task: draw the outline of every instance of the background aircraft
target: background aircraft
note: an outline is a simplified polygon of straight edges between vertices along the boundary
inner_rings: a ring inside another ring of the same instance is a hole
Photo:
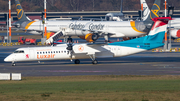
[[[163,42],[164,35],[166,30],[168,21],[172,19],[169,17],[164,17],[160,18],[153,18],[154,24],[151,29],[151,30],[147,36],[130,40],[121,42],[108,43],[104,44],[93,44],[89,43],[85,44],[73,44],[73,46],[72,50],[67,50],[66,48],[66,44],[62,44],[55,46],[48,47],[20,48],[18,49],[3,60],[6,62],[12,62],[12,65],[15,66],[15,62],[24,61],[37,61],[50,60],[75,59],[75,64],[79,64],[80,62],[79,58],[80,59],[91,58],[93,64],[97,64],[98,63],[96,59],[97,58],[101,58],[120,57],[129,55],[141,52],[159,47],[165,45],[161,42]]]
[[[105,16],[105,20],[110,21],[123,21],[124,18],[125,20],[125,15],[123,13],[123,0],[121,0],[121,7],[119,8],[121,8],[119,13],[107,13]]]
[[[168,26],[171,27],[172,27],[169,32],[171,35],[171,37],[176,38],[180,38],[180,18],[174,18],[169,22]]]
[[[150,10],[145,0],[140,0],[140,3],[142,12],[142,16],[141,16],[143,21],[145,21],[148,17],[150,13]]]
[[[53,32],[56,34],[49,38],[50,39],[45,42],[50,43],[54,43],[52,42],[56,40],[61,36],[80,36],[80,38],[85,39],[89,42],[93,42],[95,41],[101,36],[105,37],[105,41],[109,41],[108,38],[111,37],[135,37],[143,35],[145,35],[147,31],[150,27],[152,23],[151,19],[158,16],[160,8],[159,6],[160,4],[160,0],[155,0],[155,2],[152,8],[152,11],[155,10],[157,11],[155,12],[151,12],[148,17],[145,21],[116,21],[118,22],[112,21],[83,21],[79,20],[69,21],[46,21],[47,31],[49,32]],[[22,30],[26,30],[28,33],[37,34],[42,34],[43,30],[43,26],[42,21],[31,21],[25,14],[18,0],[15,0],[17,11],[18,20],[17,22],[13,24],[16,28],[18,28]]]

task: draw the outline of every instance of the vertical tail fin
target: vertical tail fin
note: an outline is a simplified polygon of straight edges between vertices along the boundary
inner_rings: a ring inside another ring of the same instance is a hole
[[[150,10],[145,0],[140,0],[141,8],[141,9],[143,12],[142,13],[143,15],[142,18],[144,22],[148,17],[150,12]]]
[[[158,17],[159,17],[160,6],[161,0],[155,0],[155,1],[149,14],[147,18],[148,19],[144,19],[144,23],[147,24],[152,24],[153,23],[152,19]],[[147,4],[146,3],[146,5],[147,5]]]
[[[25,14],[20,4],[19,0],[15,0],[16,8],[18,21],[30,21],[30,20]]]
[[[171,17],[158,17],[160,18],[155,18],[151,19],[155,22],[154,23],[148,35],[148,36],[145,37],[143,43],[162,43],[163,41],[167,26],[169,20],[171,20]]]

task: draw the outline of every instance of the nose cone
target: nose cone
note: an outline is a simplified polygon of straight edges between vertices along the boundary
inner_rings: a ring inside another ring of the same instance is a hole
[[[7,62],[11,62],[13,60],[9,57],[11,56],[9,56],[5,58],[4,61]]]

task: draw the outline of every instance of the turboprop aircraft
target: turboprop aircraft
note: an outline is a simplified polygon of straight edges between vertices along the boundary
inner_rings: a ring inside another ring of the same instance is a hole
[[[154,24],[151,29],[148,35],[146,36],[134,39],[121,42],[107,43],[97,43],[95,44],[91,43],[77,44],[73,44],[73,48],[69,51],[66,47],[66,44],[60,44],[56,46],[41,47],[21,48],[18,49],[13,53],[8,56],[3,60],[6,62],[12,62],[12,65],[15,66],[15,62],[24,61],[39,61],[50,60],[54,60],[71,59],[69,60],[75,59],[75,64],[79,64],[81,59],[91,58],[93,64],[97,64],[99,62],[95,59],[97,58],[101,58],[120,57],[125,56],[141,52],[159,47],[164,45],[163,42],[164,35],[166,30],[168,21],[172,19],[169,17],[163,17],[161,18],[153,18]]]
[[[152,23],[151,19],[158,16],[160,8],[159,6],[160,4],[160,0],[155,0],[155,2],[152,8],[152,11],[156,10],[155,11],[157,12],[151,12],[145,21],[83,21],[79,20],[65,21],[46,21],[47,31],[48,32],[52,32],[56,33],[45,42],[47,43],[51,43],[61,36],[78,36],[83,39],[85,39],[89,42],[95,41],[101,36],[105,37],[105,38],[108,42],[108,38],[111,37],[135,37],[143,35],[145,35],[147,31],[147,26],[145,25],[151,25]],[[43,26],[42,21],[31,21],[25,14],[18,0],[15,0],[16,5],[17,9],[18,20],[17,22],[13,24],[16,28],[27,31],[28,33],[37,34],[42,34],[43,30]],[[85,28],[86,26],[86,30]]]

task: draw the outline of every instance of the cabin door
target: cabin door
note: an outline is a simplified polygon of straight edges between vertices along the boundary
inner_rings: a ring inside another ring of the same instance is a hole
[[[33,49],[30,49],[29,53],[30,51],[29,55],[30,53],[29,57],[30,55],[30,59],[34,59],[35,57],[35,53]]]

